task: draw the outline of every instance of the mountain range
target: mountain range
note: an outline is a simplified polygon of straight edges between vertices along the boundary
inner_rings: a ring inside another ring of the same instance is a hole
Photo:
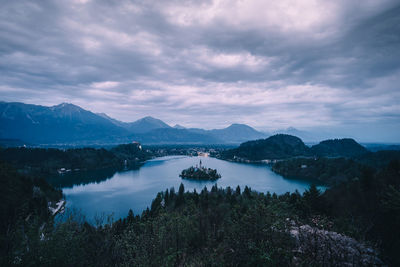
[[[315,144],[319,142],[321,140],[333,139],[337,137],[337,133],[336,135],[333,133],[329,131],[321,129],[314,129],[311,131],[297,129],[293,127],[289,127],[285,129],[276,130],[271,132],[271,135],[280,134],[286,134],[296,136],[300,138],[308,145]]]
[[[145,117],[133,122],[123,122],[110,117],[103,113],[94,113],[72,104],[64,103],[50,107],[13,102],[0,102],[0,139],[15,139],[34,144],[50,145],[54,144],[77,145],[106,144],[112,144],[138,141],[144,144],[238,144],[244,141],[268,137],[265,133],[257,131],[251,127],[243,124],[235,124],[223,129],[206,130],[197,128],[188,128],[178,125],[172,127],[161,120],[151,117]]]

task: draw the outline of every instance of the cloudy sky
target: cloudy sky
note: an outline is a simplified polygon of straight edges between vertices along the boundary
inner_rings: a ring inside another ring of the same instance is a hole
[[[131,121],[149,115],[159,118],[172,125],[178,123],[187,127],[218,128],[225,127],[232,123],[246,123],[260,130],[269,131],[291,127],[309,131],[330,133],[334,135],[355,137],[362,141],[400,142],[400,0],[339,0],[335,1],[315,0],[263,0],[123,1],[66,0],[62,1],[0,1],[0,100],[46,105],[55,105],[66,101],[96,112],[104,112],[118,120]]]

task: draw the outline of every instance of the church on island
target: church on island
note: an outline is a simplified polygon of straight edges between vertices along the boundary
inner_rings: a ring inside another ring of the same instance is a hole
[[[221,176],[217,171],[216,169],[207,168],[202,165],[202,161],[200,159],[199,165],[193,166],[187,169],[183,170],[179,176],[183,179],[203,180],[207,180],[214,181],[220,178],[221,178]]]

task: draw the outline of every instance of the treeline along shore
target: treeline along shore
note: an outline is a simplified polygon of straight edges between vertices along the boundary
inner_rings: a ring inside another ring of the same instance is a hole
[[[280,136],[272,139],[281,139],[270,149],[271,140],[258,140],[234,149],[225,149],[215,152],[215,156],[232,160],[235,156],[254,160],[263,159],[275,159],[269,153],[274,150],[281,156],[272,167],[277,172],[289,177],[313,177],[331,185],[326,191],[321,192],[313,185],[302,194],[297,192],[280,195],[256,192],[247,187],[243,188],[205,188],[200,192],[187,192],[182,184],[176,191],[172,188],[157,194],[148,209],[141,214],[128,213],[126,218],[115,221],[100,222],[96,225],[89,224],[79,214],[66,212],[62,221],[54,221],[54,204],[62,198],[62,192],[49,185],[41,176],[47,173],[57,173],[61,169],[100,169],[104,167],[132,165],[154,157],[152,150],[142,149],[139,144],[122,145],[107,150],[86,148],[70,150],[11,148],[0,150],[0,184],[1,240],[1,266],[17,265],[30,266],[200,266],[338,266],[346,265],[363,266],[400,266],[398,255],[400,248],[400,161],[399,154],[388,151],[352,153],[347,145],[354,142],[336,140],[325,142],[321,154],[301,154],[301,142],[285,141],[287,136]],[[268,148],[257,147],[266,143]],[[290,153],[291,145],[296,148]]]

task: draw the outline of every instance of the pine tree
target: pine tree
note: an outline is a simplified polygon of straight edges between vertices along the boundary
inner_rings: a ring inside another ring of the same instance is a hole
[[[320,206],[321,191],[317,188],[315,184],[312,184],[309,189],[305,191],[303,195],[306,202],[313,211],[316,211],[320,210]]]

